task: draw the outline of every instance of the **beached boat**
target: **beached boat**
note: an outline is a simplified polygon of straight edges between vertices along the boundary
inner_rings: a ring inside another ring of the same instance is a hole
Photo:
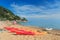
[[[53,28],[46,28],[46,30],[53,30]]]

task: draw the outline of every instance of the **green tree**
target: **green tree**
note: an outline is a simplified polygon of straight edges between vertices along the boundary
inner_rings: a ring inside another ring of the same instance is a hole
[[[22,21],[27,21],[27,19],[23,17],[21,20]]]
[[[12,20],[20,20],[20,17],[16,15],[14,15],[14,13],[8,9],[4,8],[5,7],[0,6],[0,19]]]
[[[0,20],[18,20],[27,21],[27,19],[23,17],[22,19],[20,19],[22,18],[16,15],[10,10],[1,6],[0,7]]]

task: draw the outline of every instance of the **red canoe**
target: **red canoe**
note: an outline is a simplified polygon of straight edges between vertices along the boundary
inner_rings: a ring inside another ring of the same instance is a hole
[[[12,30],[12,29],[16,30],[20,30],[20,29],[12,27],[5,27],[6,30]]]
[[[35,33],[28,31],[23,31],[25,30],[21,31],[16,31],[16,34],[19,35],[34,35]]]
[[[34,35],[36,33],[29,31],[20,29],[12,27],[5,27],[5,29],[13,33],[16,33],[18,35]]]
[[[12,27],[3,27],[7,30],[10,30],[14,28]]]

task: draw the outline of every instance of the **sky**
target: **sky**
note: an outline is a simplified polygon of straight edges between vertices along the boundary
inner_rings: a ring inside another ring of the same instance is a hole
[[[60,0],[0,0],[0,6],[2,6],[10,10],[16,15],[23,17],[30,18],[38,18],[51,19],[60,19]]]

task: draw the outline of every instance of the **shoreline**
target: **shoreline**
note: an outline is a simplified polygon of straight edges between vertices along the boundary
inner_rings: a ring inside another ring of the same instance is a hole
[[[19,28],[30,31],[35,32],[36,32],[36,35],[31,35],[33,36],[29,35],[12,35],[14,34],[7,31],[1,31],[0,32],[0,39],[3,40],[60,40],[60,30],[45,30],[45,28],[43,28],[32,26],[25,26],[17,24],[18,25],[13,25],[10,21],[8,22],[4,21],[0,21],[0,29],[3,29],[4,30],[4,27],[12,27]],[[48,32],[45,34],[37,34],[37,32]],[[9,37],[8,38],[8,36],[9,36]]]
[[[46,30],[46,28],[43,28],[43,27],[36,27],[36,26],[25,26],[25,25],[20,25],[20,24],[13,25],[12,22],[9,21],[7,22],[7,21],[0,21],[1,27],[0,28],[2,27],[3,28],[2,26],[6,27],[5,26],[13,26],[13,27],[17,27],[18,26],[19,29],[20,27],[28,27],[28,28],[41,29],[42,30],[48,31],[48,30]],[[59,29],[53,29],[49,31],[52,31],[55,30],[55,31],[60,31]],[[3,24],[3,25],[2,25]]]
[[[23,26],[28,26],[32,27],[43,28],[52,28],[54,30],[60,30],[59,28],[48,27],[42,26],[38,26],[28,25],[20,24]],[[18,22],[18,24],[19,24],[19,23]]]
[[[38,26],[30,26],[22,25],[20,26],[30,27],[37,28],[46,29],[46,28]],[[60,31],[60,29],[56,29],[52,28],[52,30],[55,30]],[[20,25],[20,24],[19,23],[19,25]]]

